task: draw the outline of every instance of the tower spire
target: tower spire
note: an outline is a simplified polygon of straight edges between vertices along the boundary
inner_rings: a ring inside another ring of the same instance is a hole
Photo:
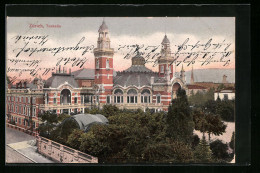
[[[185,78],[185,71],[183,67],[183,63],[182,65],[182,69],[181,70],[180,77],[184,83],[186,83]]]
[[[193,68],[193,64],[192,66],[191,77],[190,84],[194,84],[194,79]]]

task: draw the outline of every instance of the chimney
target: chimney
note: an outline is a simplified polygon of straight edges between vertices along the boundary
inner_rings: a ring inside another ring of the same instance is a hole
[[[192,65],[191,77],[190,84],[194,84],[194,76],[193,71],[193,67]]]
[[[154,76],[152,76],[151,79],[151,85],[154,84]]]
[[[59,65],[59,73],[61,73],[61,65]]]
[[[71,74],[71,67],[69,70],[69,74]]]
[[[227,77],[226,75],[223,75],[222,83],[227,83],[227,79],[226,81]]]
[[[24,86],[25,90],[27,87],[27,83],[28,82],[24,81]]]
[[[22,82],[20,80],[19,85],[20,90],[22,87]]]
[[[18,89],[19,83],[16,83],[16,89]]]

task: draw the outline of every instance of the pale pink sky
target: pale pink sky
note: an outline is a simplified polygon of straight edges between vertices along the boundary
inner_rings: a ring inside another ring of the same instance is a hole
[[[226,18],[211,18],[189,17],[185,18],[179,17],[169,17],[165,18],[151,17],[147,18],[143,17],[135,18],[129,17],[113,18],[107,17],[105,20],[109,30],[111,43],[111,47],[115,49],[114,60],[114,70],[121,71],[131,66],[131,59],[125,59],[123,58],[129,50],[116,50],[122,45],[133,45],[137,44],[147,46],[160,46],[162,40],[166,32],[171,44],[171,49],[174,54],[177,50],[177,46],[183,43],[186,38],[189,38],[189,44],[194,44],[199,41],[202,45],[212,38],[212,43],[232,43],[227,50],[232,52],[229,57],[230,61],[229,65],[224,67],[222,63],[212,63],[203,67],[197,60],[193,67],[194,69],[205,68],[235,68],[235,18],[228,17]],[[94,68],[94,57],[93,52],[88,52],[83,56],[81,55],[83,51],[68,51],[54,55],[48,52],[38,53],[28,56],[28,53],[21,53],[18,58],[15,57],[19,49],[23,47],[26,42],[20,39],[16,44],[14,38],[18,35],[27,36],[48,35],[48,40],[43,47],[57,47],[61,46],[68,47],[75,46],[83,36],[85,39],[80,46],[87,46],[96,45],[98,34],[98,29],[101,24],[103,19],[91,17],[85,18],[51,18],[7,17],[7,59],[36,60],[42,60],[38,67],[45,68],[55,67],[58,58],[72,58],[76,57],[83,58],[88,58],[83,68]],[[23,63],[19,63],[15,64],[7,60],[7,68],[29,68]],[[17,72],[8,72],[7,74],[11,76],[18,76],[18,78],[35,78],[24,72],[20,77]],[[45,28],[29,28],[30,24],[42,24]],[[152,63],[147,63],[146,66],[152,70],[157,71],[158,66],[154,67]],[[47,28],[46,24],[51,25],[55,25],[59,24],[62,28]],[[66,68],[72,68],[72,71],[79,69],[78,67],[71,67],[71,64],[67,64]],[[31,41],[27,46],[34,48],[38,46]],[[188,71],[191,69],[191,65],[187,68],[187,64],[183,63],[185,70]],[[51,73],[41,77],[44,79],[50,77]],[[176,68],[176,72],[181,69],[182,64]],[[161,46],[155,52],[159,54]],[[201,47],[195,51],[204,51]],[[207,51],[213,51],[212,48]]]

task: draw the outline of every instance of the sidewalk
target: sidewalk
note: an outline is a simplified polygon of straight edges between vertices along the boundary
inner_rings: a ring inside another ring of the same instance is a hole
[[[9,147],[15,151],[9,150],[7,151],[16,152],[20,154],[27,159],[34,163],[54,163],[53,161],[45,157],[37,152],[37,147],[33,145],[32,139],[33,141],[36,138],[22,132],[11,129],[7,127],[6,130],[6,151],[8,147]],[[13,158],[14,156],[15,158],[14,154],[11,154]],[[5,156],[10,158],[10,156],[9,155]],[[20,141],[23,139],[24,139],[24,141]],[[6,153],[8,154],[9,153],[10,154],[10,152]],[[16,158],[12,159],[15,160],[15,159]]]

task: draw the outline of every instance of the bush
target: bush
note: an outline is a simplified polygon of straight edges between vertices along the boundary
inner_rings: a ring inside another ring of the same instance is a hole
[[[230,162],[232,159],[232,154],[231,156],[228,152],[228,145],[223,143],[221,140],[216,140],[210,143],[210,148],[212,151],[214,159],[219,162]]]

